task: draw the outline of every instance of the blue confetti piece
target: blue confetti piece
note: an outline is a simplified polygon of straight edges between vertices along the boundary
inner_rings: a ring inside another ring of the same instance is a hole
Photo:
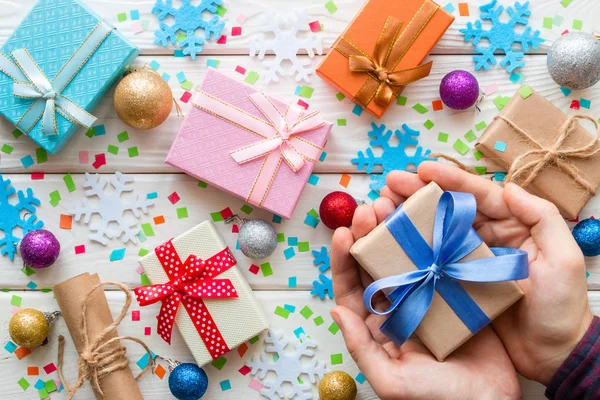
[[[35,389],[40,390],[45,388],[45,382],[40,379],[38,379],[35,384],[34,387]]]
[[[110,257],[110,261],[112,262],[122,260],[125,256],[126,252],[126,248],[119,248],[121,249],[116,249],[111,252]]]
[[[13,342],[9,341],[5,344],[4,349],[7,351],[12,354],[17,347]]]
[[[352,112],[354,114],[360,117],[363,112],[363,108],[362,107],[358,105],[354,105]]]
[[[307,215],[305,219],[304,218],[304,223],[314,228],[320,223],[319,219],[311,215]]]
[[[171,77],[168,73],[162,73],[161,77],[167,82],[169,82],[169,81]]]
[[[323,162],[326,159],[327,155],[327,154],[324,150],[321,154],[321,155],[319,159],[319,161]]]
[[[560,87],[560,89],[565,97],[569,96],[572,92],[572,90],[565,87]]]
[[[455,8],[450,2],[443,7],[449,14],[452,14],[455,10]]]
[[[147,194],[147,199],[156,199],[158,197],[158,193],[156,192],[152,192]]]
[[[38,285],[35,282],[31,281],[27,284],[27,286],[30,290],[34,290],[36,289]]]
[[[296,255],[294,249],[291,247],[288,248],[283,251],[286,260],[288,260],[292,258]]]
[[[147,238],[143,232],[141,230],[136,236],[140,242],[141,243],[145,242],[147,239]]]
[[[142,369],[146,368],[146,367],[150,361],[150,355],[149,357],[148,353],[145,353],[136,363],[140,369]],[[156,356],[157,355],[153,352],[151,352],[152,356],[152,360],[154,360]]]
[[[178,81],[180,84],[186,81],[187,79],[184,72],[183,71],[176,74]]]
[[[507,144],[505,142],[501,141],[496,141],[494,148],[496,151],[505,152],[506,148],[507,148]]]
[[[297,338],[300,338],[302,334],[303,335],[307,335],[301,326],[299,327],[293,331],[293,332]]]
[[[231,389],[231,384],[229,379],[227,379],[225,380],[220,382],[220,386],[222,391],[226,391]]]
[[[287,242],[289,246],[297,246],[298,244],[298,238],[296,237],[290,237],[292,236],[288,237],[288,241]]]
[[[586,279],[589,278],[590,274],[587,270],[586,273]]]
[[[295,276],[292,276],[288,277],[288,287],[291,288],[296,288],[297,286],[297,277]]]
[[[33,165],[34,165],[34,161],[31,155],[27,155],[20,160],[24,168],[26,169]]]
[[[279,225],[282,221],[282,217],[279,216],[274,214],[272,220],[273,223],[278,223]]]
[[[319,180],[319,177],[313,174],[311,174],[308,179],[308,184],[315,186],[316,186]]]
[[[301,86],[297,86],[294,93],[296,95],[300,95],[300,92],[302,88]]]
[[[284,305],[284,309],[285,309],[291,313],[294,313],[296,308],[295,306],[287,304]]]
[[[208,67],[217,68],[218,66],[218,60],[212,59],[208,59],[207,61],[207,65]]]
[[[93,127],[94,131],[94,136],[101,136],[106,134],[106,130],[105,125],[101,124]]]
[[[367,196],[373,201],[377,200],[380,196],[380,194],[374,190],[371,190],[368,194]]]
[[[139,10],[135,9],[136,10],[131,10],[130,13],[131,20],[139,20],[140,18]]]
[[[512,73],[509,78],[509,79],[512,83],[516,84],[518,83],[520,78],[519,74],[515,73]]]
[[[499,181],[504,181],[506,178],[506,172],[494,172],[494,180]]]
[[[238,239],[237,241],[236,239],[236,248],[237,250],[241,250],[239,243]]]
[[[183,51],[184,50],[174,50],[174,57],[181,58],[185,57],[185,55]]]
[[[356,375],[355,380],[360,384],[364,384],[364,383],[366,380],[365,376],[361,373],[363,372],[360,372]]]
[[[580,101],[580,106],[583,108],[590,109],[591,105],[591,101],[587,99],[583,98],[581,98]]]
[[[156,71],[160,68],[160,64],[155,60],[152,60],[149,64],[150,67]]]

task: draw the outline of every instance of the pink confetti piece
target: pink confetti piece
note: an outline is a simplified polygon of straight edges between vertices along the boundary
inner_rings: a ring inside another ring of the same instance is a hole
[[[151,328],[152,327],[148,326],[144,328],[144,335],[146,336],[150,336],[151,334]]]
[[[185,103],[187,104],[191,98],[192,96],[191,92],[185,91],[181,97],[180,100]]]
[[[131,315],[132,322],[133,321],[140,321],[140,310],[132,310]]]
[[[56,371],[57,370],[55,365],[54,363],[50,363],[43,367],[43,368],[47,375],[48,374],[49,374]]]
[[[231,34],[232,38],[234,36],[241,36],[242,32],[242,28],[240,27],[232,27]]]
[[[132,22],[131,28],[133,33],[136,34],[142,33],[144,30],[143,25],[142,27],[141,21],[137,20]]]
[[[302,100],[300,98],[298,101],[298,105],[299,105],[305,109],[306,111],[309,107],[309,104],[308,104]]]
[[[238,24],[243,25],[246,21],[249,18],[244,14],[240,14],[237,18],[236,20]]]
[[[251,370],[248,366],[244,365],[237,371],[244,376],[248,374]]]
[[[45,175],[43,174],[45,173],[32,173],[31,175],[31,179],[34,180],[43,180]]]
[[[497,92],[498,90],[498,86],[496,83],[492,83],[485,87],[484,91],[487,96],[488,94],[488,96]]]
[[[144,273],[144,270],[142,266],[138,264],[138,265],[135,271],[136,271],[136,273],[140,274],[140,275]]]
[[[309,23],[309,26],[312,32],[317,32],[321,31],[321,24],[318,22],[320,21],[314,21]]]
[[[569,30],[568,29],[564,31],[560,34],[562,35],[565,35],[569,33]]]
[[[20,307],[12,306],[11,308],[11,312],[13,315],[22,310],[22,307]]]
[[[178,196],[177,192],[173,192],[172,194],[168,196],[169,201],[173,204],[176,204],[180,199],[179,194]]]
[[[79,163],[82,164],[88,164],[89,162],[89,152],[87,151],[80,151],[79,154]]]
[[[243,75],[246,73],[246,69],[243,67],[238,65],[237,67],[236,65],[235,71]]]
[[[86,252],[85,245],[76,245],[74,249],[76,255],[82,254]]]
[[[227,38],[227,36],[226,35],[222,35],[217,41],[217,44],[226,44]]]
[[[258,381],[255,379],[251,379],[248,385],[250,388],[260,393],[261,389],[263,388],[263,384]]]

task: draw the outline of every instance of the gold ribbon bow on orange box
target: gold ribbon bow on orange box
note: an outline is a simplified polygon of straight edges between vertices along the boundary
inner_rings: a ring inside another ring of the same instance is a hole
[[[402,32],[403,22],[393,16],[388,17],[382,29],[376,44],[373,56],[367,54],[344,36],[340,36],[333,48],[349,59],[349,68],[352,72],[368,74],[369,78],[355,96],[353,100],[364,108],[372,101],[382,107],[388,107],[394,96],[398,96],[407,84],[427,77],[430,73],[433,61],[411,68],[395,70],[406,53],[431,19],[439,7],[436,3],[427,2],[406,26]]]

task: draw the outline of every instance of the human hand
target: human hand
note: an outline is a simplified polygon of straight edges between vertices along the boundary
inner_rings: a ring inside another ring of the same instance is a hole
[[[332,239],[331,262],[335,298],[337,305],[331,313],[342,332],[349,352],[379,397],[383,399],[430,399],[434,398],[455,399],[505,399],[520,398],[520,388],[515,370],[500,340],[490,327],[485,328],[453,353],[443,362],[438,362],[425,346],[413,339],[398,347],[378,330],[386,317],[369,314],[363,304],[363,290],[373,281],[348,252],[350,248],[358,238],[363,237],[395,210],[396,206],[390,197],[398,204],[403,201],[402,192],[397,192],[392,196],[390,191],[389,198],[383,197],[377,200],[373,206],[361,205],[356,209],[351,230],[344,228],[337,229]],[[396,182],[410,195],[426,184],[414,174],[400,175]],[[387,301],[382,297],[373,303],[378,308],[383,308],[381,303]]]
[[[388,175],[387,185],[380,194],[390,199],[397,205],[425,184],[434,181],[444,190],[474,193],[477,200],[478,210],[474,226],[481,237],[491,247],[507,247],[520,248],[528,253],[529,263],[529,278],[518,282],[525,294],[523,299],[493,321],[493,327],[500,338],[518,372],[528,378],[547,385],[555,372],[581,339],[592,322],[593,316],[588,303],[584,258],[565,222],[554,205],[543,199],[534,196],[512,183],[507,184],[504,189],[490,181],[473,175],[454,167],[433,162],[425,162],[418,168],[418,176],[404,172],[394,172]]]

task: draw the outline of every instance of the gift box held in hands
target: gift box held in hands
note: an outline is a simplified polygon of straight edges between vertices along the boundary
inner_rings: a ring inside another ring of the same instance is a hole
[[[593,196],[600,183],[600,144],[597,137],[599,132],[597,123],[593,118],[583,115],[568,116],[538,93],[527,86],[523,86],[488,127],[477,143],[476,148],[502,169],[508,170],[507,181],[512,181],[530,192],[555,204],[565,218],[574,219]],[[576,121],[587,118],[596,128],[596,132],[592,135]]]
[[[488,248],[472,227],[476,211],[475,197],[471,194],[444,192],[433,182],[414,194],[382,223],[366,236],[358,240],[349,252],[375,280],[365,291],[365,305],[370,312],[389,316],[380,329],[399,346],[415,333],[439,361],[441,361],[524,295],[514,279],[526,279],[528,271],[527,253],[517,249]],[[383,291],[393,304],[387,311],[373,310],[371,303],[372,298],[378,291]]]
[[[332,125],[324,121],[316,111],[307,111],[295,105],[286,104],[258,91],[253,87],[235,80],[210,68],[193,101],[193,106],[186,117],[166,159],[167,163],[197,178],[207,182],[249,202],[283,217],[290,218],[295,208],[301,193],[321,153],[329,135]]]
[[[210,221],[205,221],[183,234],[157,247],[153,252],[142,258],[140,262],[152,285],[136,288],[134,292],[141,306],[162,302],[158,318],[157,333],[170,344],[174,325],[176,324],[199,366],[203,366],[264,331],[268,326],[260,305],[253,296],[252,291],[242,274],[237,268],[235,259]]]
[[[75,133],[81,127],[89,128],[97,119],[91,114],[103,98],[139,53],[138,49],[121,34],[78,0],[39,0],[0,50],[0,114],[52,155],[57,153]]]
[[[432,63],[421,64],[425,58],[455,19],[432,0],[369,0],[335,43],[316,71],[319,76],[354,102],[380,118],[401,93],[406,85],[430,75]]]

